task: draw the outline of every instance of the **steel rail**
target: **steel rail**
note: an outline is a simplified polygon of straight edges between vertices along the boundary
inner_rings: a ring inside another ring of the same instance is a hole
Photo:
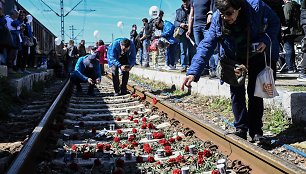
[[[30,137],[19,153],[7,172],[7,174],[21,174],[28,173],[25,171],[33,171],[33,167],[31,170],[31,166],[34,166],[36,157],[44,148],[42,141],[46,138],[47,132],[55,116],[55,114],[58,110],[63,102],[65,97],[68,92],[68,90],[70,87],[70,80],[67,80],[66,84],[64,86],[48,110],[45,114],[43,118],[33,131]]]
[[[145,97],[145,100],[151,103],[153,102],[153,99],[158,101],[155,105],[161,111],[167,113],[168,117],[179,121],[185,127],[187,127],[194,131],[198,138],[206,140],[210,140],[217,144],[220,150],[231,159],[241,159],[243,163],[250,166],[252,170],[251,173],[258,174],[280,174],[287,173],[291,174],[297,173],[299,174],[306,173],[306,171],[289,162],[282,159],[270,153],[265,150],[250,143],[232,134],[227,134],[221,129],[211,124],[204,120],[201,120],[192,114],[185,111],[177,107],[172,104],[161,99],[152,94],[141,89],[137,86],[131,86],[131,85],[127,88],[131,91],[142,97]]]

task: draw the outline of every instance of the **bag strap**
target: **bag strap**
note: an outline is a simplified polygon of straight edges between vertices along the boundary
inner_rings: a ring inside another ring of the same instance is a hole
[[[272,43],[271,39],[267,33],[264,34],[269,38],[270,44],[269,49],[269,53],[270,57],[269,55],[270,61],[270,65],[269,63],[270,66],[268,67],[271,67],[272,59],[271,61],[272,57],[271,59],[272,53]],[[266,55],[266,51],[264,51],[265,63],[266,66],[269,66],[267,64]]]

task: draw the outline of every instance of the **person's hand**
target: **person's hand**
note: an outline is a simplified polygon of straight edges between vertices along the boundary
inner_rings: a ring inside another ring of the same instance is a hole
[[[190,38],[191,30],[188,29],[187,33],[186,31],[186,37],[189,38]]]
[[[192,86],[191,85],[191,81],[192,83],[195,79],[195,76],[193,75],[190,75],[186,76],[181,87],[181,90],[184,91],[184,87],[186,86],[187,88],[191,88]]]
[[[89,84],[94,84],[94,82],[92,78],[88,78],[87,80]]]
[[[131,68],[127,65],[123,65],[119,68],[123,71],[130,71]]]
[[[212,14],[208,14],[207,17],[207,24],[211,23],[212,18]]]
[[[97,85],[98,84],[101,82],[100,78],[97,78],[96,81]]]
[[[256,48],[256,52],[260,52],[261,53],[265,50],[266,46],[266,44],[262,42],[260,42]]]

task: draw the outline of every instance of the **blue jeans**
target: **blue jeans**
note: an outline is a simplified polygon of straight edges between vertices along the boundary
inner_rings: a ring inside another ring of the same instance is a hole
[[[294,40],[296,36],[288,35],[290,36],[285,36],[284,39],[284,50],[286,51],[285,58],[286,65],[289,71],[290,70],[294,70],[296,68],[295,61],[295,55],[294,44]]]
[[[218,63],[218,56],[219,58],[218,53],[214,53],[210,59],[209,62],[209,66],[211,70],[216,71],[216,70]]]
[[[180,56],[181,64],[183,68],[187,68],[187,67],[189,64],[189,60],[194,56],[195,52],[195,47],[194,47],[186,36],[184,32],[183,34],[180,38],[180,52],[181,52]]]
[[[140,48],[139,51],[139,62],[142,67],[143,57],[143,48]]]
[[[200,45],[199,44],[204,37],[205,31],[206,33],[205,26],[205,25],[201,26],[194,26],[193,28],[193,32],[196,45]]]
[[[145,39],[143,42],[143,51],[142,49],[143,53],[143,58],[146,62],[146,65],[149,65],[149,61],[150,61],[149,55],[148,48],[150,44],[150,40],[149,39]]]
[[[174,66],[175,64],[175,53],[176,45],[178,44],[170,44],[168,48],[167,46],[166,53],[166,64],[167,66],[171,65]]]

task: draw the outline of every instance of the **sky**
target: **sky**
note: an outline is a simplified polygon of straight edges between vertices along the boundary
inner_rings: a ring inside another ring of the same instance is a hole
[[[150,19],[149,12],[150,6],[157,6],[165,12],[164,19],[173,22],[175,18],[175,11],[182,5],[182,0],[82,0],[82,2],[70,13],[64,18],[65,23],[65,42],[68,42],[72,33],[71,27],[73,24],[74,32],[74,36],[77,36],[77,43],[82,39],[86,40],[87,45],[93,45],[94,42],[100,39],[107,43],[111,42],[113,38],[125,37],[129,38],[129,34],[131,30],[131,25],[136,24],[138,33],[143,24],[141,20],[145,17]],[[37,19],[59,38],[61,37],[60,18],[45,5],[42,3],[44,2],[50,6],[54,11],[60,14],[60,0],[18,0],[19,3],[26,9]],[[80,0],[64,0],[64,14],[70,11]],[[119,21],[122,21],[123,25],[122,29],[116,26]],[[94,31],[98,30],[100,37],[94,37]],[[96,10],[93,12],[89,11],[91,10]]]

